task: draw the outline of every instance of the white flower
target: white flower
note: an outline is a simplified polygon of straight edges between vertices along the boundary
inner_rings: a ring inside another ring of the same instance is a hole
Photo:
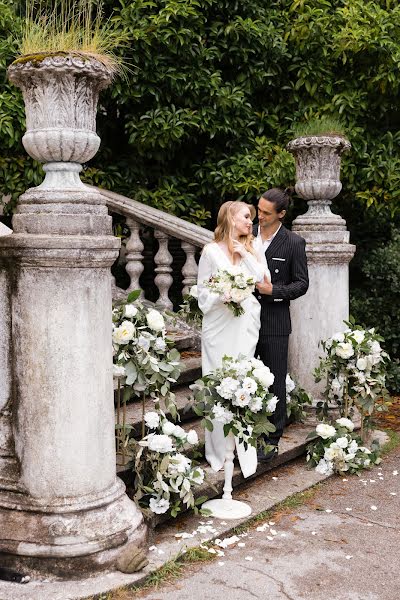
[[[193,429],[189,431],[187,435],[187,442],[192,445],[196,445],[198,442],[198,436],[195,430],[194,431]]]
[[[327,461],[334,461],[334,460],[338,455],[338,450],[340,450],[336,447],[332,447],[332,445],[324,449],[324,459]]]
[[[240,388],[235,392],[234,396],[235,396],[233,400],[232,399],[232,404],[235,406],[244,407],[249,405],[249,402],[251,398],[249,393],[245,389],[241,388]]]
[[[276,406],[279,400],[276,396],[274,396],[267,402],[266,409],[269,412],[274,412],[276,408]]]
[[[225,424],[231,423],[234,417],[233,413],[228,410],[224,408],[220,402],[217,402],[214,406],[212,410],[215,420],[218,422]]]
[[[366,454],[371,454],[371,452],[367,447],[363,447],[361,446],[360,445],[359,450],[362,452]]]
[[[197,468],[193,469],[189,476],[189,480],[190,478],[195,484],[200,485],[202,484],[204,480],[205,474],[202,468],[198,467],[195,467]]]
[[[261,360],[254,358],[253,357],[250,361],[251,366],[256,368],[263,367],[264,365],[264,364]]]
[[[336,443],[340,448],[345,449],[349,444],[348,439],[345,437],[341,437],[336,439]]]
[[[316,428],[316,433],[323,439],[327,439],[334,436],[336,433],[336,429],[332,426],[328,424],[324,423],[319,423]]]
[[[368,362],[366,358],[365,357],[361,357],[357,360],[356,365],[357,369],[364,371],[367,367],[368,366]]]
[[[167,420],[162,424],[162,430],[165,435],[172,435],[173,432],[175,428],[175,424]]]
[[[335,334],[334,334],[331,339],[332,341],[343,342],[344,342],[345,337],[343,333],[344,332],[339,332]]]
[[[150,309],[146,315],[146,319],[149,327],[154,331],[161,331],[164,329],[165,325],[164,319],[161,313],[158,311],[154,309]]]
[[[259,412],[262,408],[262,398],[260,397],[253,397],[250,399],[249,406],[250,410],[254,412]]]
[[[333,394],[337,396],[341,396],[343,393],[343,387],[340,381],[336,378],[334,378],[331,383],[331,390]]]
[[[165,351],[167,346],[166,342],[165,341],[162,337],[157,337],[157,338],[154,344],[154,349],[157,351]]]
[[[374,341],[369,342],[369,346],[372,354],[380,354],[381,350],[381,347],[378,341],[374,340]]]
[[[315,469],[317,472],[323,475],[329,475],[333,473],[333,466],[331,462],[321,458],[318,464]]]
[[[363,465],[366,467],[368,467],[369,466],[371,462],[370,459],[366,459],[363,461]]]
[[[354,330],[351,335],[355,340],[359,345],[364,339],[365,337],[365,332],[362,330]]]
[[[295,389],[296,385],[294,381],[292,379],[289,374],[287,374],[286,379],[286,393],[289,394]]]
[[[143,349],[146,353],[149,350],[150,346],[150,340],[149,338],[144,336],[145,335],[140,335],[137,342],[137,345]]]
[[[181,440],[186,438],[186,432],[181,426],[177,425],[175,425],[173,431],[172,430],[172,435],[176,438]]]
[[[336,423],[337,423],[341,426],[346,428],[347,429],[351,432],[354,430],[354,424],[350,419],[343,417],[342,418],[336,419]]]
[[[354,354],[354,350],[352,344],[349,342],[340,342],[335,349],[336,354],[340,357],[346,359],[350,358]]]
[[[115,328],[112,335],[113,342],[119,345],[123,344],[127,344],[133,337],[135,333],[135,326],[129,321],[123,321],[120,326]]]
[[[184,455],[180,453],[175,453],[177,454],[172,455],[168,466],[168,473],[173,476],[184,473],[191,467],[191,460]]]
[[[157,514],[162,514],[168,511],[170,504],[168,500],[164,498],[157,498],[151,497],[153,498],[150,498],[149,506],[151,511]]]
[[[238,288],[233,288],[230,293],[230,296],[232,301],[237,303],[241,303],[245,298],[249,296],[249,292],[246,291],[248,290],[236,289]]]
[[[124,366],[120,365],[115,365],[114,363],[113,368],[113,377],[118,378],[125,377],[126,375],[126,371]]]
[[[198,297],[198,289],[197,285],[193,285],[189,290],[189,295],[197,299]]]
[[[259,382],[263,387],[268,389],[273,383],[275,378],[268,367],[264,366],[260,367],[253,370],[253,377],[259,381]]]
[[[239,386],[239,382],[231,377],[227,377],[222,379],[220,384],[216,388],[217,393],[224,399],[230,399],[233,397],[233,393],[236,391]]]
[[[358,449],[358,445],[356,440],[352,440],[348,448],[348,452],[351,453],[355,453]]]
[[[245,377],[243,380],[242,384],[242,388],[246,390],[249,394],[253,394],[257,389],[257,384],[253,378],[249,377]]]
[[[172,451],[173,447],[171,438],[167,435],[157,434],[152,434],[148,436],[148,446],[149,450],[156,452],[163,453],[167,453]]]
[[[132,304],[126,304],[124,307],[124,316],[128,318],[130,318],[135,317],[138,311],[138,309]]]
[[[149,412],[145,413],[144,418],[146,424],[148,428],[153,429],[157,428],[159,424],[160,420],[158,413],[149,411],[151,412]]]

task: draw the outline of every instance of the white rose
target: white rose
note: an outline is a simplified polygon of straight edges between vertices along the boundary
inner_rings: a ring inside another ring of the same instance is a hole
[[[278,403],[279,399],[275,396],[274,396],[267,402],[266,409],[267,411],[272,413],[273,412],[275,411],[277,403]]]
[[[347,438],[345,437],[339,437],[341,438],[337,438],[336,443],[339,447],[343,449],[347,448],[347,447],[349,443]]]
[[[180,439],[185,439],[187,434],[186,433],[184,429],[180,426],[179,425],[175,425],[174,429],[172,432],[172,434],[175,438]]]
[[[273,383],[275,378],[268,367],[264,366],[265,367],[260,367],[253,370],[253,376],[263,387],[268,389]]]
[[[149,350],[150,346],[150,342],[149,338],[145,337],[144,335],[140,335],[136,344],[146,352]]]
[[[173,432],[175,428],[175,424],[169,421],[165,421],[162,426],[162,430],[165,435],[172,435]]]
[[[212,410],[215,420],[218,422],[225,424],[231,423],[234,417],[233,413],[222,406],[221,403],[217,402],[214,406]]]
[[[147,312],[146,318],[148,325],[153,331],[161,331],[164,329],[165,325],[164,319],[161,313],[154,309],[152,309]]]
[[[339,332],[335,334],[334,334],[331,339],[332,341],[343,342],[344,342],[345,337],[343,333],[344,332]]]
[[[295,389],[296,385],[294,381],[292,379],[289,374],[287,374],[286,379],[286,393],[289,394]]]
[[[135,333],[135,326],[129,321],[123,321],[120,326],[115,328],[112,335],[113,342],[119,345],[123,344],[127,344],[133,337]]]
[[[256,368],[263,367],[264,365],[264,364],[261,360],[254,358],[253,357],[250,361],[251,366]]]
[[[352,440],[348,448],[348,452],[351,453],[355,453],[358,449],[358,445],[356,440]]]
[[[231,377],[227,377],[222,379],[220,384],[216,388],[217,393],[224,399],[230,399],[233,397],[233,393],[236,391],[239,386],[239,382]]]
[[[125,317],[130,318],[135,317],[138,311],[136,307],[132,304],[126,304],[124,307],[124,316],[127,316]]]
[[[354,350],[352,344],[349,342],[341,342],[343,343],[339,343],[335,349],[336,354],[340,357],[346,359],[350,358],[354,354]]]
[[[381,350],[381,347],[378,341],[375,340],[371,342],[370,341],[369,345],[371,349],[371,353],[374,354],[380,354]]]
[[[336,421],[340,426],[344,427],[350,431],[351,433],[354,429],[354,424],[350,419],[343,417],[342,418],[336,419]]]
[[[154,349],[157,351],[165,351],[167,345],[165,341],[162,337],[157,337],[157,338],[154,344]]]
[[[246,390],[247,390],[248,393],[253,394],[257,389],[257,384],[253,378],[249,377],[245,377],[243,380],[242,384],[242,388]]]
[[[198,436],[195,430],[190,430],[187,435],[187,442],[192,445],[196,445],[198,442]]]
[[[230,297],[233,302],[240,303],[249,295],[247,291],[241,289],[233,288],[230,293]]]
[[[114,363],[113,368],[113,377],[117,378],[121,378],[126,376],[126,371],[124,366],[120,365],[115,365]]]
[[[321,458],[318,464],[315,469],[316,471],[317,472],[323,475],[329,475],[333,473],[333,466],[331,462]]]
[[[168,466],[168,473],[173,476],[184,473],[191,467],[191,460],[184,455],[180,453],[175,453],[177,454],[172,455]]]
[[[250,399],[249,406],[250,410],[254,412],[259,412],[262,408],[262,398],[260,397],[254,397]]]
[[[342,394],[343,390],[342,389],[342,385],[338,379],[336,378],[334,378],[331,383],[331,390],[333,394],[338,396]]]
[[[153,498],[153,496],[150,500],[149,504],[150,510],[156,514],[162,514],[168,511],[170,504],[168,500],[163,498]]]
[[[324,423],[321,423],[317,425],[316,430],[317,435],[318,435],[323,439],[327,439],[334,436],[336,433],[336,429],[332,426],[328,424]]]
[[[365,337],[365,332],[361,330],[356,330],[352,332],[352,336],[359,345],[364,339]]]
[[[366,358],[365,357],[361,357],[357,360],[356,365],[357,369],[364,371],[367,367],[368,366],[368,362]]]
[[[157,428],[159,424],[160,420],[158,413],[150,411],[150,412],[145,413],[144,418],[146,424],[148,428],[153,429]]]
[[[244,407],[248,406],[251,398],[249,393],[245,389],[241,388],[240,389],[236,391],[234,395],[234,399],[232,400],[232,404],[235,406]]]
[[[204,482],[205,474],[202,468],[198,467],[197,467],[190,473],[189,477],[196,485],[200,485]]]
[[[198,297],[198,289],[197,285],[193,285],[189,290],[189,295],[197,299]]]
[[[334,460],[337,456],[338,452],[337,448],[330,447],[326,447],[324,453],[324,459],[327,461],[334,461]]]
[[[171,438],[167,435],[157,434],[149,435],[148,440],[148,446],[149,450],[156,452],[163,453],[167,453],[172,451],[173,447]]]

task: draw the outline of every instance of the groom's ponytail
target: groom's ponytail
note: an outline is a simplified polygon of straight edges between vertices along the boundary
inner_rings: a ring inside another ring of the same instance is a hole
[[[284,189],[276,188],[272,188],[266,191],[261,197],[271,202],[274,206],[277,213],[283,212],[283,210],[287,211],[290,205],[291,201],[292,194],[294,193],[294,188],[290,187]]]

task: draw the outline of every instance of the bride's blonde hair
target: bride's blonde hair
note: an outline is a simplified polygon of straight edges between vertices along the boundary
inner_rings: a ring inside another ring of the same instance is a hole
[[[255,210],[253,206],[240,201],[227,201],[220,206],[217,218],[217,225],[214,234],[214,242],[223,242],[227,244],[229,251],[233,254],[234,250],[232,240],[232,236],[234,228],[234,217],[242,208],[249,208],[251,217],[253,219],[255,215]],[[251,234],[239,236],[238,242],[239,241],[245,246],[246,250],[254,255],[256,254],[252,246],[252,241],[255,237]]]

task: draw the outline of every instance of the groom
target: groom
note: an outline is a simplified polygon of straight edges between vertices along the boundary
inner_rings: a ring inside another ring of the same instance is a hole
[[[257,248],[265,253],[271,276],[271,282],[265,280],[258,284],[255,294],[261,305],[261,325],[256,354],[276,377],[271,391],[277,396],[278,401],[274,415],[270,419],[277,429],[263,440],[274,448],[266,454],[260,449],[258,453],[258,461],[268,461],[278,453],[278,444],[284,428],[286,419],[286,383],[289,335],[291,331],[291,323],[289,307],[291,301],[305,294],[309,284],[304,239],[284,227],[282,222],[290,202],[289,192],[276,188],[272,188],[264,193],[258,201],[258,217],[259,223],[253,226],[253,233],[256,238]]]

